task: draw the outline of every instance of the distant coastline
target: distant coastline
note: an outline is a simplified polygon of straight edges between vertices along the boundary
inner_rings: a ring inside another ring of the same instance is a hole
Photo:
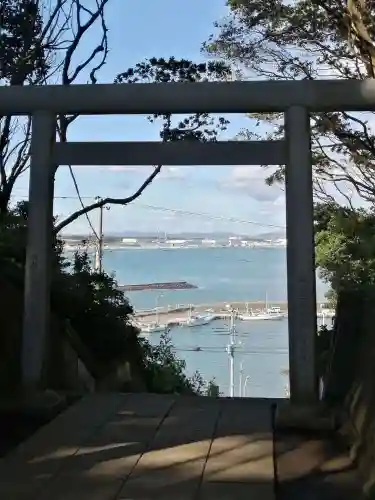
[[[269,248],[286,247],[286,238],[276,235],[271,238],[243,236],[239,235],[227,235],[213,233],[199,236],[187,234],[171,235],[162,237],[148,236],[144,235],[136,237],[120,237],[106,236],[104,239],[103,250],[150,249],[185,249],[204,248],[208,249],[217,248]],[[81,247],[84,240],[90,246],[95,247],[98,243],[92,236],[86,237],[72,235],[64,237],[66,251],[74,251]]]
[[[120,250],[148,250],[152,249],[167,250],[172,249],[176,250],[193,249],[204,249],[223,248],[227,248],[228,250],[241,247],[250,249],[253,248],[286,248],[286,243],[272,242],[257,242],[241,246],[220,244],[210,245],[211,246],[197,244],[175,245],[152,244],[126,245],[120,243],[118,244],[104,244],[103,250],[115,251]],[[80,248],[82,248],[82,243],[73,244],[73,242],[65,240],[65,251],[72,252],[76,251]],[[91,246],[93,251],[95,248],[95,241],[89,241],[89,247]]]

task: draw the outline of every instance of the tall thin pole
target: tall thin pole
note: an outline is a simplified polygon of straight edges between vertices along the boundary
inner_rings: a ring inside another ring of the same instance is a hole
[[[160,298],[164,295],[161,293],[157,295],[156,300],[156,304],[155,302],[156,308],[156,325],[159,325],[159,302]]]
[[[243,368],[243,364],[242,361],[240,365],[239,378],[239,397],[242,397],[243,395],[242,386],[243,372],[244,372]]]
[[[230,321],[229,338],[229,343],[227,347],[227,351],[229,355],[230,369],[230,397],[233,398],[234,396],[234,361],[235,339],[235,332],[234,315],[235,313],[233,309],[231,309]]]
[[[99,222],[99,231],[98,252],[98,270],[100,274],[102,271],[103,249],[103,213],[104,207],[102,206],[100,207]]]
[[[250,378],[250,376],[246,376],[244,383],[243,390],[243,396],[246,397],[246,394],[247,384]]]

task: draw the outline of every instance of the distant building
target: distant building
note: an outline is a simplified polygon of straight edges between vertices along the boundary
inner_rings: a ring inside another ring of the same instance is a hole
[[[233,237],[229,237],[228,242],[228,246],[240,246],[241,237],[237,236],[231,236]]]
[[[247,240],[241,240],[241,245],[242,247],[246,247],[253,246],[251,241]]]

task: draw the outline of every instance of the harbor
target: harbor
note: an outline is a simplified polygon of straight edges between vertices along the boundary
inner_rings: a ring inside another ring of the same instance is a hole
[[[206,381],[214,381],[223,396],[229,396],[233,390],[232,365],[234,365],[235,396],[258,397],[286,397],[288,385],[288,375],[283,373],[289,368],[286,269],[285,251],[281,248],[251,248],[234,247],[226,248],[142,249],[132,249],[104,252],[103,268],[115,271],[117,282],[127,297],[134,310],[132,319],[142,331],[141,335],[156,349],[160,342],[185,364],[187,377],[195,377],[197,373]],[[327,288],[317,277],[317,309],[319,314],[328,307],[325,295]],[[283,316],[281,320],[265,320],[261,313],[273,307],[279,308]],[[234,311],[235,345],[231,339],[231,319],[229,314],[231,307]],[[247,314],[247,309],[259,318],[244,320],[238,316]],[[318,327],[324,322],[330,328],[331,318],[317,318]],[[163,341],[162,337],[166,331],[168,335]]]
[[[266,301],[259,301],[245,302],[225,302],[201,304],[197,305],[189,304],[182,304],[162,306],[157,305],[152,309],[142,310],[135,312],[134,317],[135,323],[144,333],[161,332],[173,327],[182,326],[192,327],[206,325],[212,321],[230,319],[232,316],[235,320],[244,321],[277,321],[287,318],[287,314],[288,305],[286,301],[269,303]],[[334,311],[325,307],[325,303],[317,303],[317,316],[320,320],[320,325],[326,324],[326,319],[332,322],[334,315]]]

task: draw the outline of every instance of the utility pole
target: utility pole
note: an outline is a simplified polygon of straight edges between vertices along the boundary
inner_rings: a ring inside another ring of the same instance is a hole
[[[99,231],[98,252],[98,272],[101,273],[102,271],[103,248],[103,213],[104,207],[102,206],[100,207],[99,220]]]
[[[234,396],[234,362],[235,340],[235,325],[234,318],[235,312],[232,307],[230,310],[230,320],[229,339],[229,343],[227,347],[227,351],[229,355],[230,369],[230,397],[233,398]]]
[[[99,209],[100,210],[99,217],[99,228],[97,245],[96,249],[95,262],[95,270],[100,273],[102,272],[103,250],[104,243],[103,224],[103,219],[104,207],[108,210],[111,208],[109,207],[100,206]],[[95,199],[100,200],[100,196]]]

